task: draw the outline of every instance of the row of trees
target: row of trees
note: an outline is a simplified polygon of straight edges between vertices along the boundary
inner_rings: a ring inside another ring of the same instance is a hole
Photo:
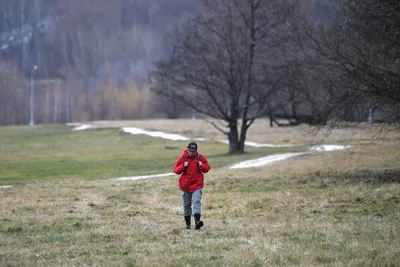
[[[322,5],[317,21],[315,14],[298,1],[272,0],[204,0],[199,13],[184,25],[177,36],[172,55],[168,59],[157,62],[157,69],[153,74],[153,90],[167,99],[177,100],[200,112],[221,120],[227,123],[219,129],[228,136],[231,153],[242,152],[248,129],[256,119],[264,116],[287,119],[290,125],[305,123],[324,126],[330,120],[363,120],[369,107],[378,107],[383,120],[388,123],[398,122],[400,115],[400,50],[400,2],[392,0],[338,0],[332,6]]]
[[[115,80],[116,87],[124,94],[137,97],[138,93],[131,93],[130,84],[135,83],[142,97],[132,100],[132,110],[138,101],[143,106],[147,104],[150,93],[146,91],[146,80],[154,61],[167,56],[169,52],[170,37],[175,27],[196,10],[197,1],[175,0],[57,0],[1,0],[0,5],[0,63],[1,67],[0,82],[1,101],[0,106],[1,112],[0,124],[23,123],[30,118],[26,111],[29,110],[29,80],[32,74],[35,80],[35,88],[38,89],[35,106],[44,110],[46,97],[40,98],[41,94],[46,95],[45,91],[54,91],[49,94],[61,99],[59,104],[54,104],[51,109],[57,110],[54,122],[74,120],[122,117],[144,117],[144,114],[128,112],[126,107],[120,107],[121,111],[105,111],[117,109],[114,102],[98,104],[106,91],[110,79]],[[153,106],[158,107],[150,114],[160,114],[160,102],[152,95]],[[170,104],[162,102],[161,113],[169,112]],[[38,121],[48,121],[47,117],[40,117],[40,109],[37,113]],[[130,101],[130,97],[122,97],[121,101]],[[32,73],[33,65],[39,67]],[[171,116],[176,116],[173,109]]]
[[[143,119],[162,116],[166,111],[169,116],[176,114],[180,107],[173,106],[167,108],[165,104],[151,92],[148,86],[141,88],[133,82],[129,82],[124,86],[120,86],[115,78],[111,77],[105,82],[92,82],[96,87],[96,93],[91,95],[90,98],[79,88],[82,88],[78,81],[74,83],[66,83],[58,79],[51,80],[47,79],[38,80],[34,81],[34,119],[36,124],[47,124],[62,123],[72,121],[103,120],[126,119]],[[30,82],[15,74],[15,66],[13,70],[10,66],[0,65],[0,120],[1,124],[9,125],[28,124],[30,117]]]
[[[0,49],[3,60],[13,59],[28,77],[34,64],[40,65],[40,77],[57,77],[64,78],[71,72],[81,76],[90,77],[100,76],[104,72],[112,72],[125,78],[144,78],[151,67],[153,61],[168,54],[168,38],[175,27],[196,9],[197,1],[173,0],[168,1],[156,0],[67,0],[1,0],[0,5]]]

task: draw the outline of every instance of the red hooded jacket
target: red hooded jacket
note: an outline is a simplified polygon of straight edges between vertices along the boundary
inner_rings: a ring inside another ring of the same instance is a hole
[[[198,189],[203,188],[204,182],[204,177],[203,173],[207,173],[211,169],[205,156],[201,154],[200,156],[200,160],[202,163],[201,167],[198,166],[197,161],[198,161],[197,156],[197,152],[192,156],[189,155],[187,148],[185,148],[181,156],[177,160],[174,168],[174,172],[179,175],[182,174],[179,179],[179,183],[180,189],[186,192],[193,192]],[[184,167],[184,157],[186,157],[188,162],[187,168]]]

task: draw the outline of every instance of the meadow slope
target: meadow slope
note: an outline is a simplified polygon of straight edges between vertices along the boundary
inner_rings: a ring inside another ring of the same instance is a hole
[[[291,151],[294,148],[249,148],[249,154],[233,157],[224,155],[228,146],[211,142],[202,143],[206,155],[210,153],[210,165],[215,166],[206,177],[203,198],[203,217],[205,225],[200,231],[184,229],[180,192],[177,186],[177,177],[162,177],[155,179],[132,181],[113,181],[105,178],[137,172],[141,173],[170,169],[180,150],[164,150],[169,141],[122,134],[112,129],[72,132],[61,126],[45,126],[32,131],[28,128],[8,127],[0,129],[2,145],[0,152],[1,173],[0,180],[4,184],[18,180],[12,187],[0,189],[0,266],[368,266],[398,266],[400,257],[400,155],[398,134],[391,134],[373,142],[367,141],[372,129],[357,128],[333,131],[324,141],[331,143],[352,143],[358,145],[346,150],[308,154],[258,168],[232,170],[221,167],[227,164],[278,152]],[[287,129],[266,129],[248,137],[250,141],[268,142],[284,137],[298,143],[316,143],[314,137],[308,137],[300,127]],[[158,129],[154,122],[146,122],[154,129],[190,135],[172,122],[165,121]],[[159,167],[154,167],[154,158],[163,162]],[[31,171],[35,173],[27,178],[20,176]],[[186,142],[172,142],[181,148]],[[43,169],[46,164],[54,164],[53,168]],[[130,122],[134,127],[143,128],[147,127]]]

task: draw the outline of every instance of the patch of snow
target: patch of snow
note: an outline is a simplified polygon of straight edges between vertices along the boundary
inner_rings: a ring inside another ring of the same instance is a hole
[[[124,177],[112,179],[111,180],[125,181],[132,180],[137,180],[153,178],[164,177],[176,175],[175,173],[165,173],[163,174],[146,175],[142,176]]]
[[[240,162],[228,168],[231,168],[229,169],[245,168],[260,167],[269,164],[273,162],[287,159],[293,157],[305,154],[309,154],[306,152],[299,152],[295,153],[288,153],[276,154],[260,158],[257,159]]]
[[[293,157],[306,154],[308,154],[311,152],[299,152],[295,153],[288,153],[276,154],[261,158],[257,159],[240,162],[230,167],[230,169],[241,168],[246,168],[259,167],[264,166],[273,162],[287,159]],[[347,145],[317,145],[319,146],[314,146],[310,148],[310,151],[324,152],[326,151],[343,150],[351,147],[353,146]]]
[[[287,144],[263,144],[247,141],[245,141],[245,145],[247,146],[258,147],[291,147],[295,145]]]
[[[296,145],[286,144],[265,144],[248,141],[245,141],[245,146],[256,147],[292,147]],[[229,144],[229,141],[227,140],[221,140],[217,142],[228,144]]]
[[[73,130],[77,131],[78,130],[85,130],[91,128],[92,128],[92,126],[83,124],[84,125],[77,126],[72,129]]]
[[[190,139],[186,137],[181,135],[175,134],[166,133],[158,131],[148,131],[137,128],[131,127],[125,127],[121,129],[121,131],[132,134],[137,135],[142,134],[165,139],[177,141],[187,141]]]
[[[0,189],[4,189],[12,187],[13,186],[7,185],[3,186],[0,186]]]
[[[319,146],[314,146],[309,150],[314,151],[326,151],[343,150],[352,147],[351,145],[317,145]]]

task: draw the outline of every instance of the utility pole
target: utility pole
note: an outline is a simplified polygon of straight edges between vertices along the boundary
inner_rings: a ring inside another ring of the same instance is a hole
[[[196,112],[193,108],[192,111],[192,120],[196,120]]]
[[[374,118],[372,118],[373,110],[372,112],[372,107],[370,107],[368,111],[368,122],[371,123],[372,123],[372,119]]]
[[[37,69],[37,65],[34,65],[32,71],[31,70],[30,85],[30,126],[33,126],[34,124],[34,81],[33,77],[34,73]]]

